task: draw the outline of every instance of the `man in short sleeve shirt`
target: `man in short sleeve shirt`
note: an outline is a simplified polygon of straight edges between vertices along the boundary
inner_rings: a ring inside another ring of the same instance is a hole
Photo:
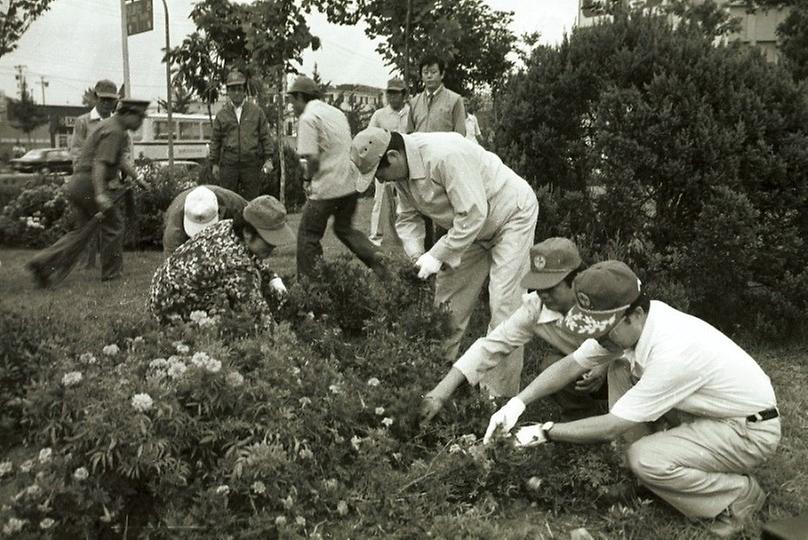
[[[148,101],[127,98],[120,101],[116,114],[100,123],[84,145],[72,177],[65,187],[65,195],[75,209],[78,220],[78,228],[82,227],[98,213],[102,212],[100,223],[100,242],[101,280],[106,281],[120,278],[123,266],[122,256],[125,227],[122,196],[125,187],[119,177],[119,172],[123,171],[129,178],[136,178],[137,174],[124,157],[129,138],[127,132],[137,130],[145,117]],[[36,255],[27,265],[38,286],[48,286],[53,275],[65,275],[71,269],[52,266],[53,255],[65,248],[65,237]]]
[[[339,240],[380,277],[387,275],[379,250],[373,245],[365,234],[354,228],[352,222],[358,200],[357,185],[360,174],[350,159],[351,134],[347,118],[342,111],[318,99],[320,91],[316,83],[308,77],[300,76],[293,83],[288,91],[293,108],[298,116],[297,153],[305,163],[304,174],[304,189],[307,194],[307,200],[303,208],[297,239],[297,275],[311,275],[318,259],[323,256],[321,241],[330,217],[334,217],[333,230]]]
[[[628,463],[640,482],[689,518],[717,518],[708,525],[717,536],[729,536],[739,531],[765,502],[765,494],[750,472],[773,455],[781,436],[779,414],[771,381],[755,360],[725,335],[702,320],[679,311],[662,302],[648,300],[635,273],[622,262],[605,260],[580,273],[573,284],[577,303],[564,320],[570,331],[589,339],[574,353],[557,364],[558,368],[518,396],[525,404],[595,365],[609,361],[606,352],[625,353],[630,363],[613,363],[609,373],[610,413],[606,415],[564,424],[547,423],[519,429],[516,439],[527,446],[549,441],[587,443],[610,440],[674,411],[687,420],[678,426],[638,438],[627,450]]]
[[[520,281],[529,269],[528,253],[533,241],[538,214],[538,203],[534,192],[527,182],[502,163],[499,157],[455,133],[416,133],[407,135],[369,127],[355,137],[351,149],[351,158],[363,176],[363,185],[367,186],[375,177],[385,182],[395,182],[398,199],[396,227],[406,253],[415,262],[422,280],[436,274],[435,305],[448,303],[453,331],[444,344],[445,359],[449,364],[456,359],[461,340],[484,283],[489,279],[490,331],[518,309],[524,291]],[[520,347],[487,373],[481,384],[492,395],[513,395],[518,392],[522,363],[522,351]],[[427,251],[424,242],[422,214],[449,231]]]

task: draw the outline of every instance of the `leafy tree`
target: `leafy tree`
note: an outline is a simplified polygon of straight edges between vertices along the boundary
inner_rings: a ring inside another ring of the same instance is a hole
[[[798,80],[808,79],[808,0],[794,2],[787,17],[777,28],[777,34],[780,40],[780,49],[785,60],[785,64]]]
[[[82,96],[82,100],[81,101],[84,106],[91,109],[95,107],[96,101],[95,91],[93,87],[88,87],[84,92]]]
[[[175,81],[172,91],[172,112],[182,114],[187,114],[193,99],[193,95],[191,91]],[[158,103],[161,108],[167,110],[167,103],[165,99],[158,99]]]
[[[0,4],[0,58],[16,49],[19,40],[35,19],[48,10],[53,0],[11,0]]]
[[[25,84],[22,88],[21,96],[18,101],[11,101],[9,104],[9,119],[12,126],[24,132],[27,136],[30,144],[31,138],[31,133],[38,127],[48,122],[48,117],[34,101]]]
[[[808,237],[808,98],[784,67],[767,62],[760,52],[734,43],[716,45],[715,36],[729,21],[713,18],[714,10],[695,11],[673,28],[666,16],[634,11],[589,28],[578,28],[557,47],[536,47],[525,68],[513,76],[497,98],[500,117],[496,125],[495,145],[503,160],[531,182],[545,200],[540,235],[577,235],[598,257],[620,255],[648,273],[646,277],[682,284],[694,309],[717,323],[734,324],[745,316],[751,281],[772,292],[808,277],[803,239]],[[790,285],[787,301],[808,306],[808,293]]]
[[[361,19],[367,23],[366,33],[371,39],[383,38],[377,49],[387,63],[402,73],[416,73],[419,60],[427,53],[433,52],[444,56],[447,61],[447,70],[444,79],[446,86],[463,93],[484,85],[496,85],[513,66],[507,55],[515,49],[516,37],[509,28],[513,16],[512,12],[494,11],[481,0],[457,0],[450,2],[431,0],[412,0],[409,30],[406,25],[408,2],[399,0],[354,0],[344,8],[332,7],[328,13],[330,21],[345,24],[354,24]]]

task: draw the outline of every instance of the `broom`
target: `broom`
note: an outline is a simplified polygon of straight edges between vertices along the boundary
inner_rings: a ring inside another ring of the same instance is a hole
[[[99,210],[85,225],[78,229],[69,232],[48,248],[41,251],[26,264],[26,268],[31,272],[38,287],[43,288],[56,285],[64,280],[70,273],[82,257],[90,240],[98,235],[100,223],[104,216],[104,212]],[[131,189],[126,187],[122,192],[116,195],[112,201],[112,207],[124,198]]]

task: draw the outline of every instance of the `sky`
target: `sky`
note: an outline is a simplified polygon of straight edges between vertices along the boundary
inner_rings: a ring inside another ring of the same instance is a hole
[[[120,19],[120,3],[116,0],[54,0],[49,11],[34,22],[19,42],[17,50],[0,58],[0,91],[13,98],[18,96],[15,66],[22,65],[29,87],[37,103],[42,103],[41,77],[46,81],[45,104],[80,105],[82,93],[99,79],[108,78],[119,84],[123,81],[123,62]],[[341,26],[328,23],[325,16],[315,13],[307,19],[312,33],[321,38],[322,46],[318,51],[306,51],[300,71],[310,75],[316,62],[323,79],[334,84],[355,83],[383,87],[390,75],[390,70],[375,51],[376,43],[365,36],[363,25]],[[511,30],[517,35],[537,31],[541,33],[541,43],[557,44],[564,34],[572,29],[576,17],[577,0],[486,0],[492,9],[515,12]],[[154,31],[128,37],[132,96],[154,100],[165,95],[165,66],[161,62],[164,39],[164,12],[161,0],[154,0]],[[196,28],[188,17],[196,0],[166,0],[169,10],[171,42],[173,47]]]

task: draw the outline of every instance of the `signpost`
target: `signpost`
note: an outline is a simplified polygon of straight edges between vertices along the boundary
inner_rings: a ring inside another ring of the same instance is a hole
[[[153,30],[153,9],[152,0],[136,0],[126,3],[126,19],[127,35],[134,35]]]

